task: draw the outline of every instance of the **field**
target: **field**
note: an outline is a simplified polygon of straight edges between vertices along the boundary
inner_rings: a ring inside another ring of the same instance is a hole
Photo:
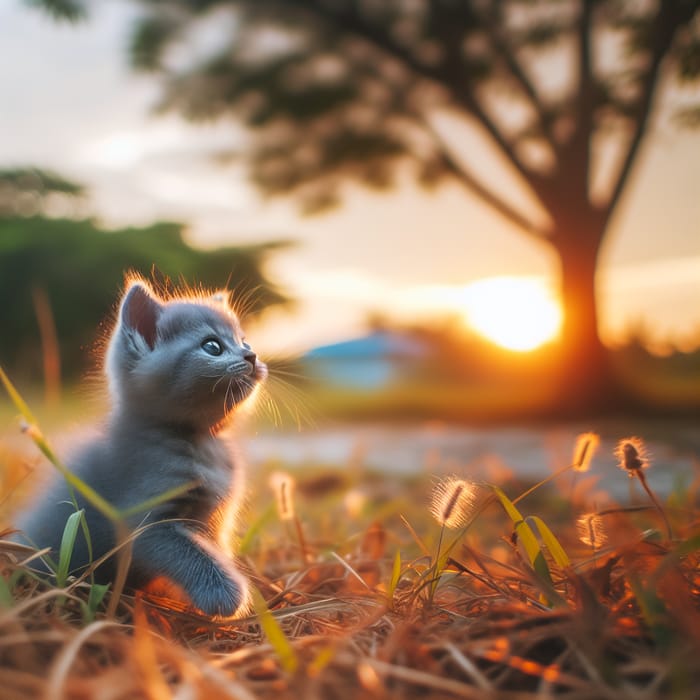
[[[35,553],[8,542],[0,542],[0,681],[3,698],[295,698],[698,698],[700,634],[699,587],[700,525],[695,483],[662,499],[647,487],[644,443],[623,440],[617,457],[610,455],[609,483],[625,479],[637,490],[633,502],[596,509],[586,470],[598,438],[589,434],[572,447],[571,461],[538,485],[509,478],[498,484],[422,475],[389,478],[349,463],[343,470],[308,469],[287,473],[279,463],[262,470],[254,478],[239,545],[240,565],[252,583],[253,603],[248,615],[235,620],[213,620],[150,593],[112,590],[91,583],[88,571],[75,578],[59,565],[55,577],[48,581],[31,572]],[[6,449],[2,454],[5,500],[20,487],[24,456]],[[36,426],[27,432],[52,456]]]

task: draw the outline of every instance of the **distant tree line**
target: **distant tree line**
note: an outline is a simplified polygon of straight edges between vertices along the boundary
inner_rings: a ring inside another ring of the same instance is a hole
[[[153,74],[163,89],[158,112],[173,111],[193,121],[227,120],[248,126],[247,146],[242,152],[251,179],[265,195],[295,196],[308,213],[340,203],[352,182],[385,191],[410,173],[421,186],[457,183],[524,235],[548,247],[558,261],[564,317],[557,358],[551,365],[561,410],[573,416],[604,410],[634,408],[599,335],[596,280],[599,258],[635,178],[642,152],[659,119],[671,115],[670,125],[700,127],[700,0],[135,0],[142,12],[133,26],[129,48],[132,67]],[[24,0],[58,20],[79,21],[97,4],[86,0]],[[513,200],[507,178],[493,176],[480,148],[472,149],[466,133],[491,147],[493,164],[499,163],[530,197],[528,207]],[[453,252],[470,258],[469,237],[481,234],[465,219],[465,243]],[[209,43],[200,41],[209,28],[217,27]]]
[[[178,286],[182,284],[231,289],[243,300],[246,316],[257,316],[269,306],[289,303],[289,298],[265,274],[264,265],[268,255],[286,244],[279,242],[204,250],[191,247],[183,237],[183,224],[162,222],[141,228],[106,230],[93,221],[48,217],[42,209],[56,191],[43,188],[45,172],[27,171],[0,171],[0,185],[6,205],[0,212],[0,362],[12,376],[25,381],[41,381],[59,370],[64,377],[75,378],[95,360],[91,357],[95,339],[109,331],[116,300],[128,271],[136,272],[161,285]],[[61,185],[61,192],[69,197],[83,195],[83,189],[60,178],[50,181]],[[15,206],[22,201],[32,216],[22,216]],[[12,197],[13,182],[18,184]]]
[[[30,216],[50,212],[56,215],[66,215],[73,216],[79,213],[79,207],[86,201],[88,190],[84,185],[67,179],[61,175],[44,169],[25,167],[0,169],[0,216]]]

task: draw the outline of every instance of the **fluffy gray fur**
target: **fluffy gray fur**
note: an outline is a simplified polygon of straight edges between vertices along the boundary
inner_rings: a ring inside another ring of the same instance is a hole
[[[162,576],[182,589],[197,608],[209,615],[232,616],[246,601],[245,581],[235,569],[225,543],[231,539],[231,518],[241,487],[242,469],[220,431],[238,405],[251,394],[256,384],[266,376],[266,368],[244,341],[237,318],[222,296],[164,301],[156,296],[144,282],[133,282],[122,298],[118,320],[109,343],[105,366],[113,409],[104,435],[79,452],[69,465],[75,473],[118,509],[128,508],[194,481],[195,486],[183,495],[130,518],[127,524],[133,529],[147,524],[134,541],[128,584],[137,589]],[[58,551],[66,519],[75,510],[65,480],[57,478],[34,506],[21,516],[17,526],[27,540],[39,548],[50,547],[54,556]],[[116,546],[113,525],[77,494],[79,507],[84,508],[95,561]],[[89,564],[87,541],[80,531],[70,566],[76,571]],[[111,580],[114,574],[114,556],[96,570],[98,580]]]

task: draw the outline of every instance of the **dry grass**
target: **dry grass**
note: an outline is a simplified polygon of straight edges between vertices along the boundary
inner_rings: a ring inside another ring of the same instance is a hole
[[[352,485],[317,475],[297,483],[296,528],[269,516],[272,494],[260,483],[250,513],[256,535],[245,541],[241,564],[267,602],[277,624],[262,629],[258,615],[232,621],[213,621],[146,594],[122,595],[113,617],[106,616],[107,599],[93,618],[86,610],[90,583],[74,580],[63,590],[28,574],[30,552],[8,542],[0,543],[0,560],[5,584],[0,592],[0,696],[5,700],[39,697],[111,700],[141,698],[305,698],[506,698],[698,698],[700,635],[700,523],[692,489],[684,501],[666,505],[676,539],[669,541],[655,507],[613,508],[596,517],[595,547],[579,542],[575,523],[583,505],[541,489],[518,506],[546,520],[572,559],[566,567],[559,566],[543,546],[551,586],[536,573],[498,502],[487,501],[439,568],[434,561],[440,528],[428,517],[429,480],[421,479],[390,486],[366,474]],[[366,498],[361,505],[341,496],[347,489]],[[502,486],[513,495],[519,487],[511,483]],[[628,478],[612,468],[610,478]]]

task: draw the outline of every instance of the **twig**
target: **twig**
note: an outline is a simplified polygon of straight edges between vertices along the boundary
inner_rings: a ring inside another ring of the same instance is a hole
[[[669,541],[673,539],[673,534],[671,526],[666,514],[663,508],[654,493],[649,486],[645,476],[641,469],[636,469],[634,473],[664,521],[666,527]]]
[[[46,692],[44,696],[46,700],[61,700],[65,697],[64,688],[66,679],[82,645],[91,637],[102,630],[110,628],[124,628],[120,623],[104,620],[91,623],[75,636],[72,641],[64,646],[53,665],[47,684]]]
[[[444,646],[453,659],[478,687],[484,690],[492,690],[493,686],[489,680],[468,657],[467,657],[452,643],[448,642]]]

